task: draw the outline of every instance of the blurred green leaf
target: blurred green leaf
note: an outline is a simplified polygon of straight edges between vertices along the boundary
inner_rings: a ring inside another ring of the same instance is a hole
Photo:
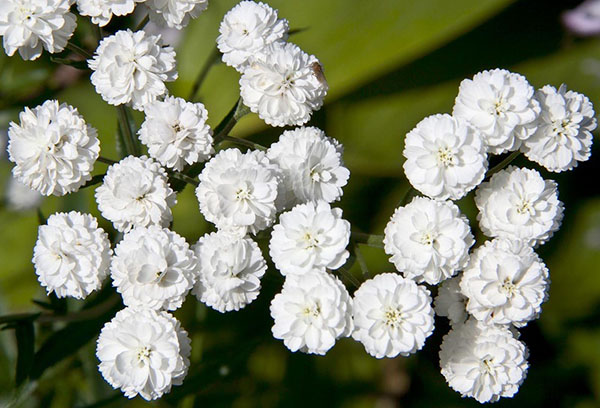
[[[17,386],[21,385],[25,379],[29,376],[34,360],[35,333],[33,320],[18,321],[18,323],[15,330],[18,350],[15,380]]]

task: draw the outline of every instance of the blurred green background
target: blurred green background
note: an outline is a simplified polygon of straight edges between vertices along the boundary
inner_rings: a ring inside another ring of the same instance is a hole
[[[310,122],[345,145],[345,161],[352,174],[340,205],[356,230],[379,234],[408,189],[402,170],[403,136],[427,115],[451,111],[460,81],[481,70],[499,67],[524,74],[533,86],[568,84],[568,88],[585,94],[600,108],[600,39],[575,39],[560,25],[560,14],[580,1],[508,0],[342,0],[273,0],[269,2],[296,29],[304,29],[289,39],[321,60],[330,88],[325,105]],[[260,297],[244,310],[223,315],[203,306],[192,297],[175,313],[192,337],[192,363],[185,383],[158,401],[129,400],[106,384],[96,369],[95,340],[100,327],[121,305],[93,309],[112,295],[110,287],[89,299],[85,307],[97,311],[85,320],[35,323],[35,342],[31,342],[30,324],[0,331],[0,406],[47,407],[261,407],[280,406],[405,407],[446,407],[479,406],[449,389],[439,371],[437,355],[442,336],[450,329],[445,319],[436,319],[436,330],[422,351],[408,358],[377,360],[368,356],[361,345],[349,339],[340,340],[325,357],[291,353],[270,334],[269,300],[281,289],[282,277],[270,267]],[[530,350],[530,374],[514,399],[501,400],[495,407],[600,407],[600,226],[599,151],[597,139],[591,160],[564,174],[541,173],[556,180],[566,209],[562,229],[538,251],[550,269],[552,281],[549,301],[544,305],[542,317],[520,331]],[[18,56],[9,58],[0,52],[0,129],[16,118],[24,105],[34,107],[51,97],[72,104],[99,130],[103,156],[117,159],[115,108],[104,103],[89,84],[88,72],[54,64],[47,53],[36,62],[24,62]],[[59,302],[46,297],[30,264],[39,221],[35,211],[17,212],[0,209],[0,315],[42,311],[32,300],[51,303],[61,313],[77,313],[85,303],[80,301]],[[169,85],[173,95],[187,97],[198,72],[214,48],[221,18],[237,2],[228,0],[212,0],[208,9],[184,31],[177,49],[179,80]],[[220,63],[212,68],[197,97],[208,107],[210,125],[215,126],[238,99],[238,72]],[[191,187],[185,188],[174,211],[174,229],[193,243],[207,230]],[[46,216],[56,211],[81,210],[98,215],[91,188],[63,198],[46,198],[41,209]],[[254,114],[243,118],[231,134],[267,145],[277,139],[283,129],[268,128]],[[16,349],[36,351],[32,361],[21,362],[32,367],[32,379],[15,389]],[[394,270],[381,249],[362,247],[371,274]],[[81,18],[73,41],[93,51],[95,44],[91,25]],[[366,279],[356,265],[350,271],[355,277],[341,276],[351,292],[356,289],[352,282]],[[11,166],[4,154],[0,167],[0,192],[4,190]],[[458,203],[476,228],[471,194]],[[109,32],[134,24],[131,17],[116,19],[105,29]],[[98,163],[94,174],[104,173],[106,165]],[[536,167],[519,157],[515,164]]]

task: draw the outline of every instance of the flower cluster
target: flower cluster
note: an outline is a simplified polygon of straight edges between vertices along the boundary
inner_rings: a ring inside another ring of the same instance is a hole
[[[461,82],[452,114],[436,114],[423,119],[407,134],[403,153],[405,176],[418,196],[396,208],[378,241],[398,271],[378,273],[357,284],[352,296],[339,276],[355,281],[350,268],[356,258],[367,274],[358,245],[365,242],[333,204],[342,198],[350,173],[343,160],[343,145],[316,127],[303,127],[322,104],[328,88],[319,60],[288,41],[288,22],[267,4],[244,0],[225,15],[216,44],[225,63],[240,72],[240,102],[212,134],[205,105],[169,95],[165,82],[177,79],[174,50],[146,31],[122,30],[102,39],[89,63],[93,87],[107,103],[118,106],[123,151],[119,161],[101,158],[97,133],[73,107],[51,100],[19,114],[20,123],[10,124],[8,150],[15,179],[42,195],[63,195],[100,182],[94,195],[99,212],[113,227],[109,235],[92,215],[74,211],[54,214],[39,229],[32,259],[39,281],[48,293],[82,299],[99,289],[108,274],[125,307],[100,331],[96,350],[100,372],[107,382],[130,398],[157,399],[184,380],[190,363],[191,341],[171,312],[180,308],[191,291],[198,301],[222,313],[248,308],[258,298],[269,260],[286,280],[270,304],[273,336],[291,351],[325,355],[340,338],[353,338],[374,358],[406,357],[422,349],[434,329],[434,314],[449,318],[452,330],[443,338],[439,355],[442,374],[451,388],[482,403],[513,396],[526,377],[527,351],[516,330],[537,318],[548,295],[549,271],[534,249],[548,241],[561,224],[564,208],[558,198],[557,183],[543,178],[537,170],[504,165],[487,170],[495,155],[518,152],[552,172],[568,171],[590,157],[593,130],[597,127],[593,107],[585,95],[547,85],[536,92],[523,76],[501,69],[481,72]],[[42,47],[53,53],[62,50],[75,28],[75,16],[68,11],[74,0],[6,0],[0,7],[0,30],[8,55],[18,50],[26,60],[39,57]],[[207,7],[207,0],[76,0],[79,13],[102,27],[114,17],[132,13],[138,3],[148,11],[150,20],[180,30]],[[194,186],[200,212],[218,231],[203,234],[194,246],[173,230],[173,208],[186,182]],[[228,135],[245,106],[273,127],[302,126],[283,131],[276,143],[266,147]],[[467,197],[472,191],[480,229],[490,240],[470,251],[475,242],[467,217],[453,201]],[[139,130],[128,116],[130,107],[145,114]],[[105,173],[91,176],[97,159],[109,166]],[[226,141],[257,148],[244,151],[222,145]],[[20,207],[38,206],[32,198]],[[263,252],[266,237],[270,259]],[[141,155],[142,143],[149,156]]]

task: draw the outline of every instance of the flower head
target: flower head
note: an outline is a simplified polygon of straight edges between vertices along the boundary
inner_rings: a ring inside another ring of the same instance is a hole
[[[139,227],[127,233],[115,249],[115,254],[111,263],[111,275],[114,285],[123,298],[123,303],[127,306],[136,306],[154,309],[175,310],[181,306],[186,296],[195,283],[196,279],[195,271],[197,262],[196,257],[185,240],[175,232],[153,225],[147,228]]]
[[[76,27],[76,16],[69,11],[74,0],[2,0],[0,7],[0,36],[3,36],[3,45],[7,55],[12,56],[17,50],[24,60],[33,60],[38,58],[44,49],[51,53],[57,53],[63,51],[69,39],[72,35]]]
[[[20,124],[11,122],[9,130],[9,142],[8,147],[9,159],[17,165],[13,169],[13,176],[32,189],[44,195],[63,195],[76,191],[91,178],[94,163],[98,156],[100,149],[96,130],[85,122],[76,109],[66,104],[60,104],[54,100],[49,100],[32,109],[27,108],[19,114]]]
[[[525,345],[513,337],[512,333],[507,328],[484,325],[471,318],[465,324],[454,326],[448,334],[444,336],[439,355],[440,359],[441,372],[450,386],[464,397],[471,397],[482,403],[498,401],[502,397],[511,397],[517,392],[520,385],[524,380],[528,369],[527,352]]]
[[[468,300],[466,310],[477,319],[489,324],[513,324],[518,327],[524,326],[527,322],[537,317],[541,311],[541,304],[548,298],[549,276],[547,268],[531,247],[519,241],[495,239],[478,248],[473,252],[469,264],[465,269],[460,284],[461,290]]]
[[[208,0],[146,0],[144,4],[148,7],[150,11],[149,16],[151,21],[163,26],[166,26],[180,30],[187,26],[191,18],[197,18],[208,6]]]
[[[434,314],[431,304],[430,293],[425,287],[418,285],[411,279],[406,279],[395,273],[382,273],[364,282],[354,294],[353,318],[355,327],[352,337],[363,344],[367,352],[376,358],[406,356],[417,351],[423,347],[426,339],[433,332],[434,324]]]
[[[287,38],[288,26],[287,20],[278,18],[277,11],[262,2],[257,3],[253,1],[242,1],[229,11],[224,17],[219,29],[220,34],[217,40],[217,47],[223,55],[223,62],[243,72],[248,65],[248,60],[253,58],[258,53],[262,52],[266,46],[274,42],[283,41]]]
[[[302,125],[309,121],[313,111],[317,110],[322,106],[324,98],[328,90],[328,86],[323,74],[321,65],[316,57],[307,54],[294,44],[290,43],[276,42],[266,47],[262,53],[258,54],[244,71],[240,80],[240,94],[244,104],[271,126]]]
[[[467,298],[462,293],[460,286],[462,275],[460,275],[442,282],[442,283],[439,287],[438,294],[434,301],[434,310],[437,315],[447,317],[452,325],[461,324],[467,320],[468,315],[466,309]]]
[[[536,92],[536,98],[542,107],[542,112],[538,119],[536,132],[524,141],[521,149],[529,159],[543,166],[550,171],[557,172],[573,169],[581,161],[587,161],[591,154],[592,136],[591,132],[596,128],[595,112],[591,103],[585,95],[571,91],[567,91],[564,85],[557,90],[548,84]]]
[[[523,76],[503,69],[495,69],[488,71],[483,71],[477,74],[471,79],[466,79],[461,82],[458,95],[456,99],[453,111],[454,116],[466,119],[482,132],[484,140],[488,147],[489,153],[497,154],[518,149],[522,140],[530,136],[535,130],[535,121],[540,111],[539,103],[534,98],[534,89]]]
[[[586,0],[574,9],[564,12],[562,16],[562,22],[570,32],[583,37],[590,36],[595,36],[600,34],[600,1],[596,0]]]
[[[46,225],[41,225],[38,230],[38,238],[34,248],[33,262],[39,282],[46,288],[49,294],[53,292],[60,298],[68,296],[82,299],[101,287],[102,282],[107,275],[112,252],[107,234],[99,227],[95,218],[88,214],[72,211],[68,213],[57,213],[50,216]]]
[[[5,195],[6,204],[8,208],[14,211],[25,211],[40,207],[44,197],[37,191],[31,189],[13,177],[10,177],[6,188]]]
[[[177,202],[175,194],[167,182],[167,175],[163,168],[153,160],[145,156],[139,157],[129,156],[109,167],[103,181],[102,185],[96,189],[95,195],[98,207],[104,217],[112,222],[117,230],[126,232],[135,226],[145,227],[152,225],[167,226],[172,219],[171,209]]]
[[[144,106],[167,93],[165,81],[174,81],[177,77],[175,62],[175,52],[171,46],[162,46],[161,36],[148,35],[144,30],[133,32],[129,29],[120,31],[102,40],[93,58],[87,62],[92,71],[91,80],[96,90],[107,103],[114,105],[130,103],[135,110],[143,110]]]
[[[337,277],[321,272],[309,272],[299,276],[290,276],[286,278],[282,291],[271,301],[270,311],[275,323],[272,329],[273,336],[284,341],[285,346],[294,352],[299,351],[306,353],[323,355],[334,346],[336,339],[349,336],[353,329],[352,318],[352,300],[344,286]]]
[[[166,312],[160,312],[145,308],[134,308],[128,307],[118,312],[114,318],[103,326],[97,341],[96,356],[100,360],[99,369],[105,380],[112,386],[120,389],[129,399],[139,395],[148,400],[154,400],[169,392],[173,385],[180,385],[187,373],[191,349],[188,334],[174,317]]]
[[[475,202],[479,210],[478,218],[481,229],[488,237],[501,237],[518,240],[523,240],[534,246],[542,244],[548,240],[559,227],[563,216],[563,204],[558,200],[557,185],[553,180],[544,180],[536,170],[509,166],[508,168],[493,175],[490,181],[481,184],[476,191]]]
[[[446,114],[439,114],[425,118],[406,136],[404,152],[405,161],[404,168],[407,178],[414,187],[431,198],[442,199],[460,199],[479,184],[483,179],[488,166],[486,148],[482,140],[480,132],[462,118],[455,118]]]
[[[387,225],[385,229],[384,244],[386,253],[392,255],[391,260],[399,271],[403,272],[404,276],[415,279],[419,282],[426,282],[430,284],[436,284],[454,275],[465,266],[469,259],[468,252],[474,241],[467,219],[460,211],[456,205],[449,201],[438,201],[422,197],[416,197],[407,206],[397,208]]]
[[[342,218],[342,210],[338,208],[331,208],[329,204],[323,201],[317,201],[297,205],[289,211],[280,215],[279,223],[274,226],[269,246],[271,257],[277,268],[284,276],[291,274],[302,274],[312,271],[324,271],[328,269],[337,269],[345,263],[349,255],[346,249],[350,238],[350,223]]]
[[[212,131],[206,122],[208,114],[203,104],[187,102],[181,98],[169,96],[162,101],[154,101],[144,107],[145,119],[138,133],[141,142],[147,146],[149,155],[159,161],[163,166],[180,171],[184,166],[207,160],[214,151],[212,145]]]
[[[286,194],[284,207],[290,207],[296,204],[311,201],[323,200],[330,203],[340,199],[343,193],[342,187],[346,186],[350,173],[344,165],[342,159],[343,147],[334,139],[327,137],[323,131],[314,127],[302,127],[291,130],[284,131],[277,142],[271,145],[267,152],[267,156],[282,169],[283,179]]]
[[[198,300],[218,311],[225,312],[243,308],[257,298],[261,288],[260,279],[266,271],[267,265],[257,244],[250,237],[237,237],[224,231],[220,231],[202,236],[194,248],[198,261],[198,279],[193,291]]]
[[[120,16],[128,15],[133,12],[136,4],[146,0],[76,0],[79,12],[82,15],[91,17],[92,23],[102,27],[108,24],[113,15]]]
[[[208,162],[200,175],[200,183],[196,190],[201,212],[208,221],[214,223],[219,229],[228,228],[241,228],[248,232],[255,233],[270,226],[274,221],[277,209],[276,204],[279,180],[279,169],[271,163],[263,152],[257,151],[250,151],[244,154],[237,149],[227,149],[220,152]]]

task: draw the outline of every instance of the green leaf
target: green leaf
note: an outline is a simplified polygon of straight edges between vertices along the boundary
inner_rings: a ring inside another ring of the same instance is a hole
[[[25,320],[18,323],[16,327],[16,331],[17,349],[18,353],[17,358],[16,373],[15,377],[16,385],[19,386],[28,377],[32,367],[33,366],[34,356],[35,334],[33,320]]]
[[[36,319],[40,314],[41,313],[23,313],[19,314],[16,314],[0,316],[0,324],[18,323],[26,321],[32,321]]]

